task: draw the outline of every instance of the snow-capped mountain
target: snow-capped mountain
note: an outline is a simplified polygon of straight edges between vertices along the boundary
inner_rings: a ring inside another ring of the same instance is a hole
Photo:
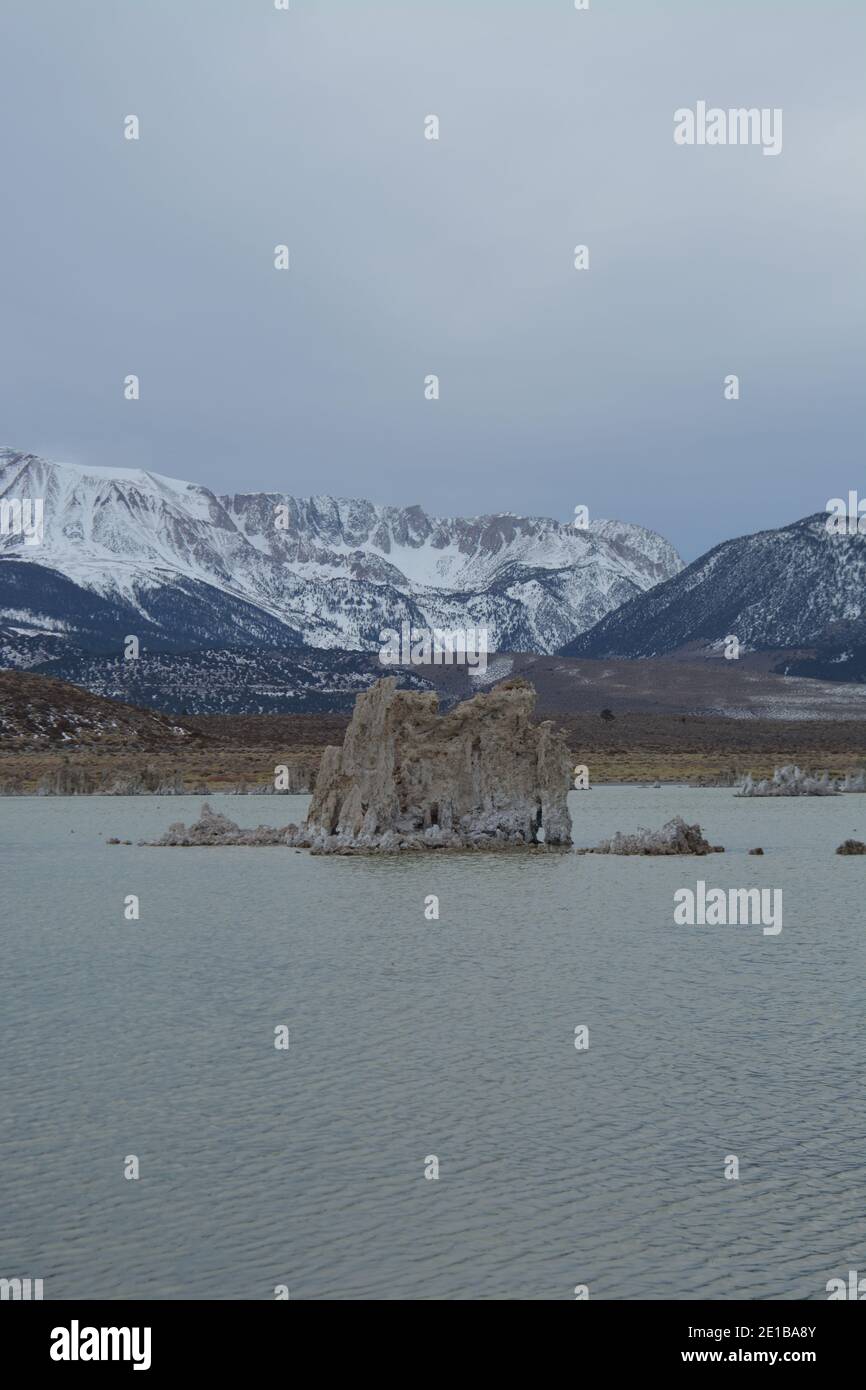
[[[683,565],[670,543],[638,525],[596,520],[585,531],[557,521],[506,514],[467,519],[430,517],[419,507],[398,508],[329,497],[298,499],[270,492],[219,496],[203,486],[140,470],[94,468],[53,462],[7,449],[0,451],[0,500],[43,498],[43,543],[29,545],[21,534],[0,534],[0,621],[6,633],[6,650],[64,634],[79,646],[98,650],[132,632],[153,650],[252,645],[263,647],[307,646],[361,650],[377,649],[381,630],[408,622],[418,627],[487,627],[489,649],[552,652],[615,608],[679,572]]]
[[[862,651],[866,637],[866,534],[835,534],[827,529],[827,513],[819,513],[776,530],[768,530],[720,544],[673,577],[625,605],[561,648],[562,655],[600,658],[661,656],[690,647],[696,655],[718,655],[727,635],[736,636],[743,652],[812,649],[823,658],[820,670],[798,661],[790,673],[819,675],[826,678],[862,679]]]

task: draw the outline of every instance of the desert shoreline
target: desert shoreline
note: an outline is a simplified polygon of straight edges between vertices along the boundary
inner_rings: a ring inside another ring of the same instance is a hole
[[[288,769],[288,792],[310,792],[324,747],[341,743],[348,720],[342,716],[277,716],[188,716],[175,722],[190,731],[182,746],[167,738],[113,741],[110,737],[20,748],[6,747],[0,754],[0,795],[52,794],[47,785],[58,778],[55,794],[267,794],[273,791],[276,767]],[[575,763],[588,768],[590,786],[641,785],[733,786],[742,776],[769,777],[777,766],[791,763],[838,778],[866,764],[866,720],[745,720],[726,717],[624,714],[608,724],[593,715],[554,716],[554,723],[564,731]],[[137,778],[146,783],[134,792],[108,789]]]

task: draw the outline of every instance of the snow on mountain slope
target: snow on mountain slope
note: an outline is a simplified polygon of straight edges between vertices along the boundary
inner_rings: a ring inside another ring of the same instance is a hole
[[[378,646],[380,630],[407,621],[419,626],[487,625],[490,649],[551,651],[585,630],[616,607],[680,571],[682,563],[670,543],[639,526],[599,520],[583,531],[556,521],[508,514],[467,519],[430,517],[419,507],[382,507],[365,501],[319,497],[300,499],[269,493],[218,496],[205,487],[141,470],[93,468],[53,462],[7,449],[0,451],[0,498],[44,498],[44,543],[27,546],[19,535],[0,534],[0,562],[16,562],[16,603],[38,627],[45,591],[52,587],[51,619],[56,623],[65,617],[56,582],[59,576],[111,607],[110,629],[137,621],[172,645],[200,646],[225,641],[370,650]],[[5,563],[0,563],[0,622],[13,601],[3,588]]]
[[[778,529],[760,532],[720,544],[679,573],[610,615],[561,648],[563,655],[591,657],[652,657],[693,646],[715,655],[727,635],[737,636],[742,651],[768,651],[822,646],[830,660],[835,632],[840,648],[853,641],[863,645],[866,610],[866,534],[837,535],[827,531],[827,514],[819,513]]]

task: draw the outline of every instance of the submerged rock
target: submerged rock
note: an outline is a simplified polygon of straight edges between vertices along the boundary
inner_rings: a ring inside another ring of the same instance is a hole
[[[678,815],[668,822],[658,831],[640,829],[634,834],[617,833],[612,839],[602,842],[598,847],[576,850],[580,854],[651,855],[694,855],[701,856],[715,852],[724,853],[723,847],[711,845],[704,837],[699,824],[689,825]]]
[[[851,839],[847,839],[837,848],[836,853],[839,855],[857,855],[866,854],[866,843]]]
[[[536,699],[533,687],[521,678],[510,679],[440,715],[435,693],[397,690],[395,677],[386,677],[358,696],[342,748],[328,747],[323,754],[304,833],[313,851],[321,853],[388,852],[409,849],[454,848],[502,848],[531,845],[560,846],[571,845],[571,822],[567,804],[572,762],[565,739],[549,721],[535,725],[531,718]]]
[[[802,770],[798,766],[791,764],[775,769],[772,778],[755,781],[749,773],[741,783],[736,795],[744,797],[765,797],[812,795],[837,795],[839,788],[826,772],[820,777]]]

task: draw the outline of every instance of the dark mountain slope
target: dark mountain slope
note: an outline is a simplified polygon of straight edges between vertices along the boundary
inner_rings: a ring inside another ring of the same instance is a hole
[[[736,635],[744,652],[810,648],[829,639],[834,630],[850,633],[849,625],[858,623],[866,608],[866,535],[839,536],[828,532],[824,512],[776,530],[766,531],[722,543],[675,576],[630,601],[560,649],[561,655],[598,658],[663,656],[691,648],[697,654],[717,653],[726,636]]]

